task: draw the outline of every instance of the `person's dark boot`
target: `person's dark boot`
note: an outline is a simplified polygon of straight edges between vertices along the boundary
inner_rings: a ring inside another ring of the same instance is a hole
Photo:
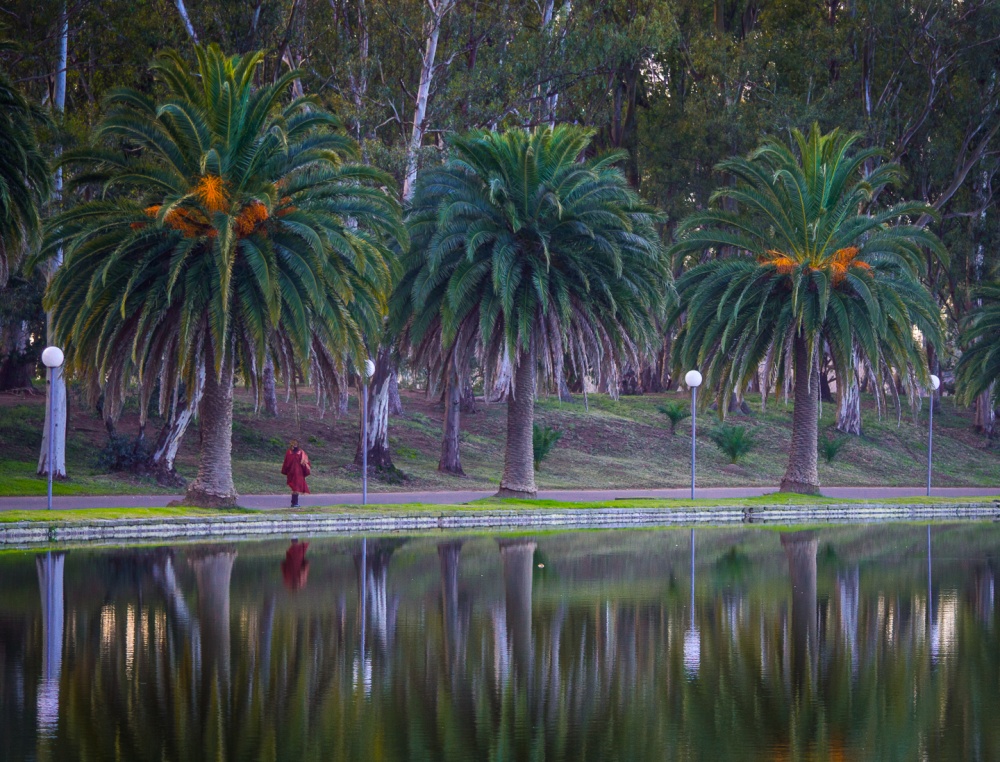
[[[297,493],[293,493],[291,497],[291,506],[292,508],[297,507],[299,506],[298,499],[298,495]]]

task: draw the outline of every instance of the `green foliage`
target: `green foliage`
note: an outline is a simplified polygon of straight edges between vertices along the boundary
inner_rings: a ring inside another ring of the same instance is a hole
[[[840,451],[849,441],[849,437],[842,436],[840,437],[825,437],[820,440],[819,447],[819,452],[830,465],[837,457]]]
[[[751,451],[755,445],[755,437],[753,432],[747,427],[740,425],[721,424],[709,434],[712,441],[729,459],[731,463],[735,464]]]
[[[992,390],[994,404],[1000,404],[1000,350],[1000,284],[995,283],[981,288],[975,294],[982,304],[971,312],[964,324],[961,339],[966,348],[956,368],[956,375],[959,387],[959,400],[970,405],[980,394]]]
[[[66,262],[54,278],[47,297],[58,339],[67,347],[67,367],[105,386],[112,415],[119,406],[130,379],[138,382],[141,394],[149,394],[155,378],[162,382],[166,400],[179,382],[198,390],[204,371],[218,373],[222,364],[238,366],[244,375],[261,372],[268,352],[287,378],[295,370],[307,374],[311,355],[324,370],[347,358],[365,357],[364,336],[380,330],[391,280],[392,244],[406,241],[397,203],[385,189],[392,181],[382,172],[357,162],[358,144],[338,131],[338,121],[312,97],[286,98],[298,72],[287,72],[258,88],[261,54],[227,57],[215,46],[197,49],[198,70],[192,73],[178,52],[160,53],[152,69],[163,87],[158,98],[129,88],[112,91],[92,145],[66,154],[65,163],[76,170],[75,186],[99,188],[100,194],[56,217],[47,230],[45,257],[64,249]]]
[[[394,322],[416,347],[433,340],[444,346],[478,344],[488,380],[504,357],[533,352],[549,356],[545,368],[561,369],[566,355],[596,372],[653,340],[667,275],[654,224],[657,218],[653,209],[642,202],[616,166],[625,156],[618,151],[586,159],[594,132],[567,124],[553,128],[511,129],[500,133],[477,130],[451,139],[449,162],[422,175],[408,222],[413,244],[404,276],[394,298]]]
[[[537,424],[533,424],[532,439],[534,468],[538,470],[542,461],[547,457],[552,449],[563,435],[562,431],[546,426],[540,426]]]
[[[677,401],[669,401],[666,405],[658,406],[657,410],[668,418],[670,422],[670,428],[671,436],[675,434],[676,425],[682,420],[691,416],[690,405]]]
[[[120,472],[141,473],[149,467],[152,453],[145,439],[119,434],[113,434],[98,455],[97,467],[107,472]]]
[[[36,133],[38,127],[47,123],[44,113],[26,99],[4,72],[0,69],[0,289],[5,286],[11,271],[16,268],[24,252],[36,243],[41,227],[41,208],[51,189],[51,176],[45,156],[39,145]]]

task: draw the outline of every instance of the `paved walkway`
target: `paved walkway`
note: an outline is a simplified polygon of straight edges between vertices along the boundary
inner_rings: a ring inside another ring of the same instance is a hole
[[[538,499],[570,501],[606,501],[641,498],[686,498],[690,496],[689,488],[664,489],[554,490],[543,490],[538,493]],[[114,496],[58,496],[54,498],[54,509],[137,507],[163,507],[181,496],[118,495]],[[429,504],[457,504],[492,496],[492,491],[430,491],[426,492],[399,492],[369,493],[369,502],[379,504],[422,503]],[[893,498],[924,496],[926,487],[830,487],[823,489],[823,496],[846,499],[865,499],[876,501]],[[723,488],[723,487],[697,489],[696,498],[711,499],[755,497],[778,491],[775,487]],[[301,496],[300,506],[320,506],[361,503],[361,493],[330,493]],[[258,509],[275,509],[288,507],[289,497],[287,493],[276,495],[244,495],[239,502],[243,507]],[[46,496],[0,497],[0,511],[46,509]],[[934,488],[931,495],[938,497],[990,497],[1000,495],[1000,486],[987,488]]]

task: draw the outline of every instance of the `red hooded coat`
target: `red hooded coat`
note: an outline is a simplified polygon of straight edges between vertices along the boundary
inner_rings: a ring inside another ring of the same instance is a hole
[[[289,449],[286,453],[281,473],[287,477],[287,484],[293,493],[309,494],[309,489],[305,479],[309,472],[304,464],[304,451],[300,449],[293,450]]]

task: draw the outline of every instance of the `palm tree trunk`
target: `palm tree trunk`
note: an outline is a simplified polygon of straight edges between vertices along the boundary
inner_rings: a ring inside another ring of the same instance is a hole
[[[989,436],[993,436],[995,425],[995,414],[992,402],[993,392],[992,385],[989,389],[978,396],[975,401],[975,406],[974,427],[976,432]]]
[[[818,379],[813,377],[813,359],[807,342],[804,337],[796,337],[794,341],[794,398],[791,442],[788,465],[780,487],[780,491],[807,494],[819,494],[819,482],[817,462],[818,432]]]
[[[460,422],[463,383],[457,368],[457,363],[453,361],[449,370],[445,394],[445,401],[442,447],[438,470],[445,473],[465,476],[461,465],[459,448]]]
[[[533,342],[530,350],[520,350],[514,378],[516,387],[508,394],[507,407],[507,433],[504,470],[497,497],[535,498],[537,494],[534,476],[533,441],[533,414],[536,377],[536,368]]]
[[[232,355],[223,359],[221,375],[215,375],[213,351],[209,349],[206,359],[206,375],[200,407],[200,431],[201,439],[197,477],[187,490],[185,500],[188,504],[210,507],[234,507],[238,496],[233,482],[232,465],[233,393],[234,372]]]

